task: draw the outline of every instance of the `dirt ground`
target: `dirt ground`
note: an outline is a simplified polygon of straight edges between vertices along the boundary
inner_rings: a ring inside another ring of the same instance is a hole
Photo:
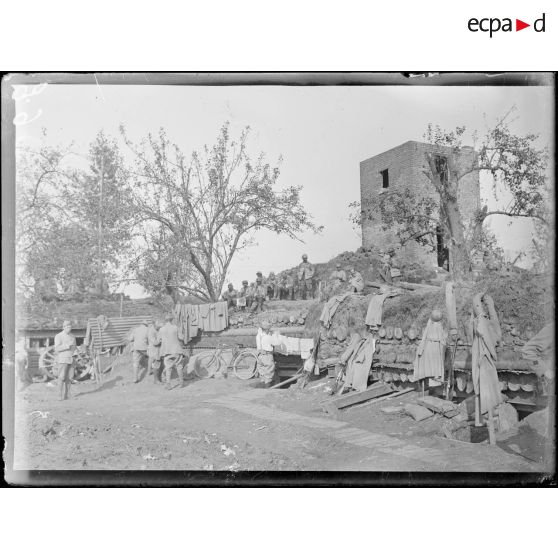
[[[147,377],[137,384],[131,383],[131,374],[126,368],[110,373],[101,386],[88,381],[72,385],[72,399],[60,402],[55,384],[35,383],[16,395],[16,405],[14,469],[45,470],[156,470],[383,471],[535,472],[543,470],[543,464],[485,444],[470,444],[441,438],[436,417],[419,423],[401,413],[387,415],[382,410],[389,402],[378,402],[348,409],[335,418],[321,410],[320,401],[327,398],[319,379],[304,390],[292,389],[258,390],[237,379],[193,379],[183,388],[176,387],[168,391]],[[412,393],[390,401],[389,406],[403,405],[416,395]]]

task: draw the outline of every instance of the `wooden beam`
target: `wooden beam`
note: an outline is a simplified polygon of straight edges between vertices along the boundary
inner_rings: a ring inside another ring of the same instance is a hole
[[[280,383],[274,385],[269,389],[275,389],[299,379],[300,378],[305,374],[301,373],[300,373],[293,376],[292,376]]]
[[[367,286],[379,289],[379,288],[384,287],[395,289],[400,288],[407,290],[414,291],[428,291],[437,292],[441,288],[433,285],[412,283],[399,281],[391,284],[376,282],[372,281],[368,281],[364,284]]]
[[[382,382],[377,382],[364,391],[360,392],[354,392],[344,395],[338,396],[323,402],[323,407],[327,410],[326,406],[330,408],[332,404],[337,409],[342,409],[361,402],[367,401],[371,399],[385,395],[394,391],[394,389]]]

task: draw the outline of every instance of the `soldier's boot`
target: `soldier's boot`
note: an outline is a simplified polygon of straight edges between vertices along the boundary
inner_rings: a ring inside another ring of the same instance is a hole
[[[154,369],[153,372],[154,380],[154,384],[160,384],[162,383],[159,377],[159,371]]]

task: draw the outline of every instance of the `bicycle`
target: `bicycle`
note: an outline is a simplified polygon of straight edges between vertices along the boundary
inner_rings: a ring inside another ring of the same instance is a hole
[[[257,368],[259,355],[258,350],[254,348],[236,347],[228,347],[221,345],[214,350],[199,353],[192,358],[192,372],[199,378],[205,378],[221,374],[226,377],[231,373],[237,378],[243,380],[248,380],[254,378],[257,374]],[[232,352],[230,359],[224,357],[224,353],[228,351]],[[212,370],[218,371],[213,373]]]

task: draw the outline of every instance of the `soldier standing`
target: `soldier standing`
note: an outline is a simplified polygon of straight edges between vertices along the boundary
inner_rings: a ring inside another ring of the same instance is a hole
[[[313,280],[315,272],[315,268],[308,260],[308,254],[302,254],[302,263],[298,267],[299,295],[302,299],[307,299],[307,295],[312,299],[314,295],[313,290]]]
[[[140,380],[140,372],[147,357],[148,343],[148,319],[143,319],[141,323],[131,331],[128,338],[132,343],[132,357],[134,377],[134,383],[138,383]]]
[[[60,400],[68,399],[70,394],[71,372],[73,365],[73,355],[76,348],[76,339],[71,333],[71,323],[68,319],[63,321],[63,331],[59,333],[55,336],[54,341],[56,360],[55,364],[58,368],[58,382],[60,394]]]
[[[160,377],[161,360],[160,349],[161,340],[159,336],[159,330],[163,324],[160,320],[156,320],[155,323],[150,324],[148,331],[148,370],[147,375],[153,373],[155,384],[161,384]]]
[[[173,322],[173,317],[169,314],[166,318],[165,324],[160,328],[159,335],[161,341],[160,354],[163,358],[166,381],[166,390],[172,389],[171,384],[172,369],[176,367],[180,382],[180,387],[184,387],[185,384],[182,365],[179,361],[183,355],[182,347],[178,335],[178,328]]]
[[[32,378],[29,369],[29,364],[28,353],[25,347],[25,338],[21,338],[16,342],[15,349],[15,362],[16,374],[20,381],[20,388],[23,389],[32,383]]]

